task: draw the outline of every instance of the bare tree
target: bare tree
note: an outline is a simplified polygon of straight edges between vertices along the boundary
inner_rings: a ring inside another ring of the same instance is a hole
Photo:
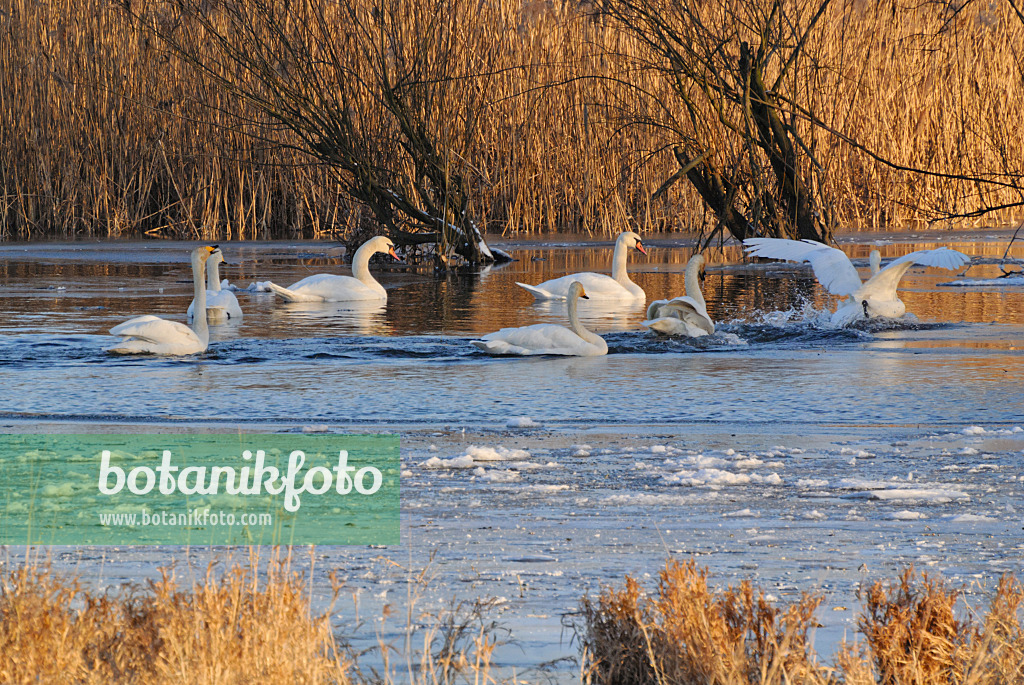
[[[803,56],[807,38],[831,0],[725,0],[719,3],[702,0],[610,0],[604,7],[633,38],[646,48],[647,56],[640,69],[656,73],[671,86],[669,95],[637,89],[638,95],[652,101],[656,115],[636,118],[635,122],[666,130],[674,140],[671,146],[680,168],[654,193],[655,200],[681,179],[687,180],[717,218],[717,230],[725,229],[739,240],[755,235],[829,240],[834,226],[819,165],[810,147],[802,140],[791,102],[804,102],[812,79],[807,72],[821,67]]]
[[[266,117],[260,121],[239,121],[239,127],[249,135],[303,151],[336,172],[343,191],[367,209],[398,245],[435,244],[438,261],[447,266],[461,260],[486,264],[506,256],[488,247],[469,209],[472,169],[466,161],[477,143],[477,120],[484,102],[478,74],[486,70],[483,56],[473,49],[480,26],[458,26],[455,17],[466,16],[460,0],[376,0],[372,2],[303,0],[175,0],[148,5],[135,15],[177,54],[229,95],[252,105]]]

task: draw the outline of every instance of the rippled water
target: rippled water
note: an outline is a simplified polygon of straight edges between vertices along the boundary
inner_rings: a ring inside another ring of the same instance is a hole
[[[642,330],[643,308],[604,309],[584,302],[582,321],[609,340],[608,357],[490,359],[467,341],[501,327],[565,320],[564,305],[537,305],[514,281],[535,282],[581,270],[609,271],[611,242],[563,239],[498,243],[519,261],[480,273],[445,276],[394,265],[375,269],[390,298],[383,308],[280,303],[267,293],[238,292],[245,317],[240,324],[212,327],[212,347],[204,354],[182,358],[124,357],[104,353],[110,326],[147,312],[182,321],[191,296],[187,243],[0,245],[0,424],[6,430],[230,430],[233,426],[285,430],[397,430],[403,438],[403,548],[392,550],[321,549],[317,568],[344,567],[367,612],[383,606],[382,589],[404,595],[403,574],[377,558],[422,568],[434,553],[438,579],[429,600],[439,607],[453,595],[503,597],[498,611],[526,649],[499,650],[499,662],[520,669],[575,653],[575,647],[561,641],[561,613],[571,611],[582,594],[629,573],[654,573],[666,555],[697,555],[722,581],[753,577],[785,600],[803,589],[820,589],[830,596],[821,616],[824,652],[854,626],[857,585],[911,562],[941,571],[953,580],[987,582],[1003,571],[1021,571],[1024,437],[1013,428],[1024,423],[1024,285],[996,283],[951,288],[960,275],[937,269],[913,269],[902,282],[901,295],[913,317],[841,330],[826,323],[834,300],[821,291],[806,267],[782,263],[744,264],[735,245],[713,253],[703,291],[720,333],[701,340],[659,339]],[[317,272],[346,273],[339,250],[319,244],[226,244],[222,276],[241,287],[267,279],[286,285]],[[843,246],[866,274],[868,252],[877,246],[887,259],[921,248],[947,244],[976,257],[964,279],[995,278],[1008,234],[871,235]],[[691,246],[676,236],[652,236],[649,256],[632,253],[629,270],[651,300],[683,294],[683,271]],[[102,557],[102,583],[138,579],[179,554],[165,549],[69,553],[67,564],[91,574]],[[475,448],[525,450],[528,456],[453,466]],[[539,425],[525,430],[505,425],[522,415]],[[572,668],[563,666],[553,678],[572,681]]]
[[[171,418],[251,422],[297,421],[397,423],[501,421],[511,413],[535,413],[556,421],[655,423],[685,420],[966,421],[997,407],[1005,418],[1022,411],[1021,396],[1007,378],[1020,377],[1024,287],[940,287],[956,275],[939,269],[915,270],[904,279],[901,296],[916,319],[837,330],[829,326],[825,312],[832,304],[803,267],[782,263],[743,265],[734,246],[714,257],[704,289],[720,334],[707,340],[659,340],[640,328],[644,307],[610,308],[584,302],[583,322],[609,339],[610,356],[600,359],[490,359],[467,344],[469,339],[499,328],[538,322],[565,322],[564,304],[536,304],[514,281],[535,282],[578,270],[607,270],[611,243],[508,243],[519,261],[501,268],[444,277],[395,266],[377,274],[390,293],[387,306],[354,307],[350,304],[283,304],[267,293],[237,293],[246,315],[241,323],[213,327],[210,351],[187,358],[119,357],[102,351],[112,340],[105,330],[130,317],[148,312],[179,320],[191,297],[186,244],[165,243],[9,246],[0,252],[3,304],[0,314],[0,372],[8,392],[0,410],[6,416],[133,420]],[[293,246],[272,243],[228,245],[224,276],[243,288],[257,279],[289,283],[314,272],[344,272],[337,249],[315,244]],[[682,271],[690,252],[683,240],[654,238],[649,258],[633,252],[630,270],[652,299],[683,294]],[[994,239],[947,242],[987,262],[1000,255],[1005,243]],[[932,244],[892,240],[881,246],[887,257]],[[997,265],[983,262],[968,273],[974,279],[998,275]],[[873,245],[851,245],[849,251],[862,262]]]

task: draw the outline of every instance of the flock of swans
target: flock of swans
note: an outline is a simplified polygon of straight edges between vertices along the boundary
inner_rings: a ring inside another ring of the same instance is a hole
[[[617,237],[612,262],[612,276],[584,271],[536,284],[516,283],[539,300],[566,300],[570,325],[542,324],[502,329],[470,343],[490,355],[544,355],[597,356],[608,354],[606,341],[579,323],[578,300],[646,303],[646,292],[628,278],[627,257],[631,248],[647,255],[640,236],[628,230]],[[832,315],[832,323],[841,327],[863,318],[901,318],[907,309],[896,293],[899,282],[910,267],[917,265],[957,269],[971,261],[969,256],[946,247],[917,251],[896,259],[882,269],[880,254],[876,249],[870,256],[871,276],[863,283],[856,269],[844,252],[816,241],[761,238],[744,240],[746,252],[752,256],[809,263],[818,281],[831,293],[846,298]],[[110,329],[110,333],[123,339],[107,351],[128,354],[189,355],[207,350],[210,324],[243,317],[234,293],[220,288],[219,264],[225,262],[219,247],[201,246],[191,252],[194,298],[187,311],[191,326],[149,315],[136,317]],[[387,292],[373,277],[369,269],[370,257],[380,252],[398,260],[392,241],[379,235],[363,244],[353,255],[352,276],[317,274],[305,278],[287,288],[268,282],[267,287],[287,302],[308,302],[387,301]],[[715,323],[708,314],[700,283],[706,258],[698,253],[687,263],[684,280],[685,294],[671,299],[656,300],[648,306],[644,326],[660,335],[696,337],[715,334]]]

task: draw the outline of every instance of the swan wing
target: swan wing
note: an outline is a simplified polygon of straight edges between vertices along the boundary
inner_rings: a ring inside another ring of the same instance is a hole
[[[952,270],[958,269],[972,260],[969,256],[958,251],[943,247],[935,249],[916,251],[893,260],[870,279],[855,293],[855,298],[859,301],[869,297],[884,299],[892,299],[896,297],[896,292],[899,282],[910,268],[915,265],[937,267]]]
[[[529,326],[503,329],[485,336],[480,340],[471,342],[477,347],[490,354],[529,355],[578,355],[586,353],[596,346],[584,340],[568,328],[554,324],[537,324]]]
[[[154,343],[167,343],[191,342],[200,343],[200,339],[192,329],[182,323],[171,321],[152,315],[146,315],[131,319],[110,329],[112,335],[128,338],[133,338]]]
[[[229,290],[221,290],[217,291],[207,291],[207,305],[208,309],[223,309],[229,319],[238,319],[242,318],[242,311],[234,293]]]
[[[273,287],[274,291],[291,301],[342,301],[353,300],[386,299],[386,294],[382,288],[378,291],[369,287],[358,279],[351,276],[328,274],[315,274],[300,280],[287,288]],[[289,293],[294,299],[289,298],[285,293]]]
[[[527,290],[538,300],[555,299],[566,299],[569,288],[573,282],[580,282],[584,287],[589,298],[594,299],[638,299],[638,296],[626,288],[616,280],[607,275],[590,272],[583,272],[552,279],[536,285],[532,285],[516,282],[520,286]]]
[[[813,240],[795,240],[767,238],[752,238],[743,241],[749,255],[775,259],[810,263],[816,279],[830,292],[837,295],[851,295],[861,287],[862,283],[857,271],[845,253],[840,250]]]
[[[641,324],[658,331],[667,332],[666,328],[670,326],[670,322],[666,322],[653,326],[647,325],[652,321],[659,321],[663,319],[673,318],[685,323],[686,334],[692,337],[707,334],[714,334],[715,326],[704,306],[689,296],[681,296],[670,300],[662,300],[652,304],[648,309],[647,315],[649,320]],[[696,330],[703,331],[699,333],[693,332]]]

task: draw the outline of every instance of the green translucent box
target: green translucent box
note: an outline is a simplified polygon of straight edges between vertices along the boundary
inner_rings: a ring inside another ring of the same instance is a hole
[[[38,435],[0,435],[0,544],[65,545],[217,545],[308,544],[333,545],[400,544],[399,437],[393,435],[196,434]]]

